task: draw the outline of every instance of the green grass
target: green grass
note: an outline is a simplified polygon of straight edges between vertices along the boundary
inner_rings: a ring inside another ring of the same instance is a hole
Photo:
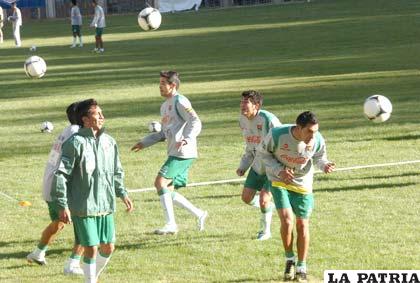
[[[310,109],[318,114],[322,133],[327,141],[329,157],[342,167],[419,159],[420,146],[419,111],[420,22],[418,1],[360,0],[320,0],[312,3],[219,10],[201,10],[197,13],[164,14],[162,28],[153,32],[140,32],[135,15],[108,17],[104,37],[106,52],[102,55],[90,54],[93,44],[93,31],[87,28],[88,18],[83,28],[85,49],[69,49],[71,41],[69,22],[61,20],[24,23],[22,31],[24,49],[14,49],[9,26],[5,28],[6,42],[0,46],[0,152],[1,192],[17,199],[32,201],[32,207],[23,208],[0,194],[0,282],[72,282],[62,275],[62,266],[69,253],[73,239],[71,227],[67,227],[50,249],[47,268],[26,264],[25,257],[37,243],[42,230],[49,220],[46,206],[40,196],[41,179],[51,143],[66,123],[64,109],[72,101],[94,97],[99,101],[106,117],[107,130],[119,143],[128,188],[150,187],[158,170],[165,159],[165,144],[160,144],[134,155],[128,149],[147,132],[147,122],[159,118],[158,71],[165,69],[177,69],[181,74],[181,92],[189,97],[203,121],[203,130],[199,139],[200,157],[191,169],[190,182],[197,182],[236,178],[235,171],[244,147],[238,125],[240,92],[254,88],[265,93],[264,108],[277,114],[282,122],[291,123],[301,111]],[[125,214],[120,203],[117,215],[117,249],[106,271],[101,277],[101,282],[277,282],[282,278],[283,256],[276,217],[273,224],[273,240],[258,244],[254,239],[258,226],[258,212],[240,202],[241,183],[184,189],[182,194],[210,213],[205,233],[196,232],[194,219],[183,211],[175,210],[181,233],[173,237],[159,237],[150,233],[164,223],[158,199],[153,192],[131,194],[137,209],[130,215]],[[420,258],[419,165],[413,164],[399,166],[339,172],[329,175],[317,175],[315,182],[316,207],[311,220],[311,243],[308,265],[312,281],[321,281],[325,269],[418,269]],[[363,118],[362,105],[365,97],[378,93],[390,97],[395,110],[390,120],[382,124],[374,124]],[[30,81],[23,73],[23,62],[30,54],[29,47],[34,44],[39,47],[36,54],[43,57],[49,66],[46,78]],[[53,121],[56,129],[53,134],[41,134],[37,127],[45,120]]]

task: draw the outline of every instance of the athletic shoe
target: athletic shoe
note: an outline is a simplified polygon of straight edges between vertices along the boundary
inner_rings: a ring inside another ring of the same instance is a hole
[[[38,255],[34,252],[31,252],[31,253],[27,255],[27,261],[31,263],[36,263],[40,265],[46,265],[47,263],[45,257],[45,255]]]
[[[79,44],[79,47],[82,48],[83,46],[83,44]]]
[[[287,260],[284,274],[284,281],[294,280],[295,278],[295,262],[292,260]]]
[[[99,51],[99,53],[103,53],[105,51],[104,48],[100,48]]]
[[[74,44],[69,47],[71,48],[75,48],[77,46]]]
[[[67,275],[84,275],[83,269],[78,265],[74,265],[72,266],[66,262],[64,269],[64,274]]]
[[[162,228],[158,229],[154,231],[154,233],[160,235],[172,234],[177,234],[178,232],[177,226],[175,225],[166,225]]]
[[[99,49],[98,48],[94,48],[92,51],[92,52],[97,53],[99,52]]]
[[[270,239],[272,236],[270,232],[266,233],[262,232],[264,231],[259,231],[257,235],[257,240],[262,241]]]
[[[205,228],[205,222],[208,215],[208,212],[206,211],[204,211],[202,215],[198,218],[198,229],[199,231],[203,231]]]
[[[307,274],[304,272],[297,272],[296,275],[296,281],[298,282],[305,283],[309,282],[307,280]]]

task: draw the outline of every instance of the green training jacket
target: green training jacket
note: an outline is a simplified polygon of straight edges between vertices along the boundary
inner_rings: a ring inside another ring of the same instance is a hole
[[[118,150],[115,140],[101,129],[96,138],[91,128],[81,128],[77,134],[75,134],[62,145],[62,154],[59,167],[55,173],[51,194],[52,199],[57,202],[59,208],[64,208],[68,207],[73,215],[84,217],[85,216],[96,216],[109,214],[115,212],[116,208],[116,197],[125,197],[127,194],[123,181],[124,173],[120,162]]]

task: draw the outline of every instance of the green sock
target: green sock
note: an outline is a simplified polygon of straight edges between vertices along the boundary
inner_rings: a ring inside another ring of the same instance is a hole
[[[297,270],[298,272],[302,272],[306,273],[306,261],[302,261],[298,260],[297,263]]]
[[[38,249],[40,249],[42,251],[46,251],[48,249],[48,245],[44,245],[40,243],[37,245]]]
[[[96,263],[96,259],[94,258],[89,258],[83,257],[83,262],[87,264],[91,264]]]
[[[158,191],[158,195],[160,196],[166,193],[171,193],[171,191],[170,190],[166,188],[162,188],[162,189]]]
[[[80,260],[81,258],[81,256],[75,253],[72,253],[70,257],[71,259]]]
[[[285,254],[286,258],[293,258],[295,255],[293,251],[285,251]]]

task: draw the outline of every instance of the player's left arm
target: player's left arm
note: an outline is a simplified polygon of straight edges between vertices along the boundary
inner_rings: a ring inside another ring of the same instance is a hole
[[[315,149],[315,153],[313,156],[313,160],[317,167],[325,173],[329,173],[333,172],[335,168],[335,164],[334,163],[329,161],[327,157],[326,144],[324,138],[320,135],[322,134],[316,133],[318,134],[314,137],[315,139],[315,144],[314,142]]]
[[[180,98],[176,106],[179,114],[186,123],[183,132],[183,141],[179,141],[183,143],[181,146],[187,144],[198,136],[201,131],[202,125],[201,121],[191,104],[190,101],[184,98]]]

